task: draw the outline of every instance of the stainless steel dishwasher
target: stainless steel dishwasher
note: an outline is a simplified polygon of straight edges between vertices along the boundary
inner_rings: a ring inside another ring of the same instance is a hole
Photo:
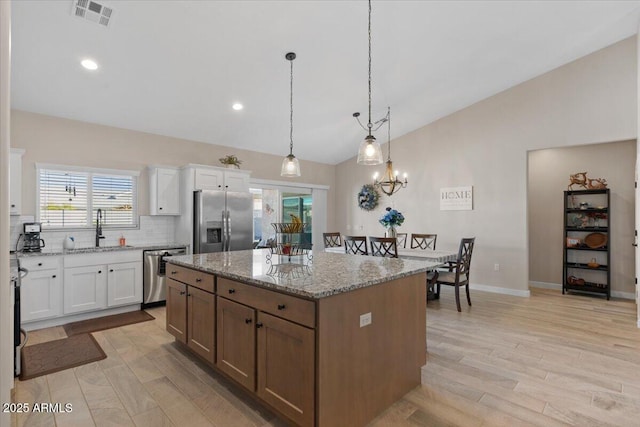
[[[147,250],[143,251],[143,299],[142,308],[160,305],[164,305],[166,301],[166,259],[172,256],[186,255],[186,247],[173,247],[169,248]]]

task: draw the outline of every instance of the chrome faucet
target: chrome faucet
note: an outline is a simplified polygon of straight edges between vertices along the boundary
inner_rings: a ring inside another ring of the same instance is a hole
[[[99,207],[99,209],[97,209],[96,224],[96,231],[95,246],[99,248],[100,239],[104,239],[106,237],[102,235],[102,228],[101,223],[102,215],[102,211]]]

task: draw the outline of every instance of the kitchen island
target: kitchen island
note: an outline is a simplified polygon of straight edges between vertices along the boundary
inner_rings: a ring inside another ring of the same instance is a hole
[[[167,261],[167,330],[183,345],[210,365],[248,390],[254,396],[292,423],[304,426],[363,426],[421,382],[421,367],[426,363],[426,300],[425,271],[438,263],[319,252],[314,254],[292,257],[273,255],[267,249],[170,257]]]

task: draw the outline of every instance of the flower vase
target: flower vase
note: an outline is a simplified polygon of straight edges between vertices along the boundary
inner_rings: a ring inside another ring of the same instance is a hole
[[[397,238],[397,231],[395,227],[393,226],[389,226],[386,231],[385,233],[385,237],[392,238]]]

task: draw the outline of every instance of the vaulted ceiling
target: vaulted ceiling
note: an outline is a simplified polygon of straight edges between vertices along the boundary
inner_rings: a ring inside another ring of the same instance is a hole
[[[95,1],[113,9],[108,27],[72,15],[73,1],[12,1],[12,108],[134,130],[281,155],[289,153],[289,64],[284,55],[290,51],[298,53],[294,65],[294,152],[299,158],[334,164],[354,156],[365,133],[351,116],[354,111],[367,112],[367,1]],[[634,34],[637,30],[640,1],[374,1],[372,21],[373,120],[381,118],[389,105],[392,109],[392,139],[476,102]],[[80,66],[82,58],[93,58],[100,67],[91,73]],[[235,112],[230,106],[240,101],[245,109]],[[381,142],[386,141],[386,130],[376,135]]]

